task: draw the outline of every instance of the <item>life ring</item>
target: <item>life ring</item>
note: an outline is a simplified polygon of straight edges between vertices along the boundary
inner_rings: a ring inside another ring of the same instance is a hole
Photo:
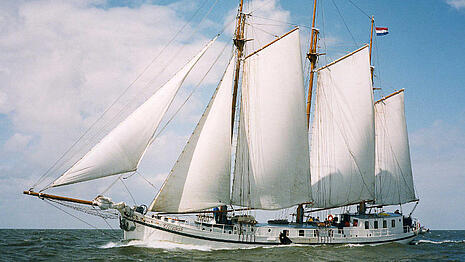
[[[329,214],[331,215],[328,215],[328,221],[332,222],[334,218],[333,219],[333,215]]]

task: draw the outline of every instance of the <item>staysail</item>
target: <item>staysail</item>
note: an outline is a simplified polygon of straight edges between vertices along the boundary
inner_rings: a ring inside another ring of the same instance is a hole
[[[376,144],[376,162],[375,166],[376,182],[376,204],[383,205],[403,204],[412,201],[416,199],[413,181],[409,147],[407,130],[404,107],[404,96],[403,89],[375,103],[375,122]]]
[[[136,170],[140,160],[148,147],[151,144],[153,136],[161,120],[186,77],[205,52],[213,43],[218,38],[215,37],[191,60],[152,96],[132,113],[96,145],[81,159],[48,187],[54,187],[86,181],[108,176],[129,172]]]
[[[195,211],[222,205],[230,204],[230,185],[231,127],[230,122],[232,95],[232,88],[234,68],[234,59],[231,59],[222,80],[184,149],[161,189],[149,208],[150,211],[180,212]]]
[[[311,201],[310,173],[305,104],[305,95],[300,48],[299,30],[295,29],[288,34],[245,59],[245,72],[243,78],[242,91],[241,118],[234,176],[234,182],[232,196],[232,204],[260,209],[276,209],[289,207],[301,203]]]
[[[375,188],[374,169],[375,146],[374,135],[374,116],[372,86],[370,72],[369,52],[366,45],[358,50],[318,70],[318,76],[311,145],[311,159],[312,189],[314,201],[313,207],[328,208],[353,204],[365,200],[373,200]]]

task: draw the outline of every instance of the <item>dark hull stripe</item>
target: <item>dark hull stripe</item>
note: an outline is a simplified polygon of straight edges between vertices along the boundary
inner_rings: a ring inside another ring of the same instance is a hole
[[[143,222],[134,220],[132,219],[126,218],[127,220],[153,228],[163,231],[192,238],[199,239],[216,242],[232,243],[236,244],[257,245],[287,245],[277,242],[273,243],[267,242],[249,242],[233,240],[219,239],[200,236],[190,234],[171,230],[161,227]],[[409,239],[409,238],[413,238],[417,235],[408,236],[396,239],[388,240],[377,241],[367,242],[359,242],[337,243],[295,243],[301,245],[322,245],[322,244],[326,245],[330,244],[334,245],[355,244],[376,244],[383,243],[392,242]]]

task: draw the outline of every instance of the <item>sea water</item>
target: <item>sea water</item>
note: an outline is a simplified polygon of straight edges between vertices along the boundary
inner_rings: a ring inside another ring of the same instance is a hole
[[[269,247],[230,249],[219,249],[209,246],[186,245],[160,241],[154,242],[133,241],[127,242],[121,242],[122,234],[121,230],[34,230],[4,229],[0,232],[0,261],[255,261],[343,261],[423,261],[427,260],[450,261],[465,261],[465,231],[451,230],[435,230],[420,236],[410,245],[392,243],[375,246],[365,245],[319,245],[313,246],[297,245]]]

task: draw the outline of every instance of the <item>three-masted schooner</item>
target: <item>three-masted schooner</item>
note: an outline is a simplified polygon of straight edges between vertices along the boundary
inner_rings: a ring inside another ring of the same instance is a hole
[[[226,247],[297,244],[341,244],[345,243],[374,244],[390,242],[409,243],[418,233],[418,224],[409,217],[398,213],[368,212],[367,207],[394,205],[417,201],[414,190],[404,108],[404,94],[401,90],[374,102],[371,60],[371,45],[366,45],[320,68],[316,68],[317,59],[316,44],[318,31],[315,27],[315,0],[311,36],[310,51],[307,56],[311,64],[310,82],[307,102],[300,44],[299,27],[295,28],[262,47],[254,50],[248,45],[247,16],[243,11],[243,0],[238,9],[234,42],[235,51],[207,107],[165,182],[149,207],[136,206],[132,207],[123,202],[115,203],[108,197],[100,196],[91,201],[82,200],[41,193],[46,189],[135,171],[145,152],[153,141],[155,132],[184,80],[217,37],[213,39],[172,78],[57,179],[39,193],[30,190],[23,193],[43,198],[70,202],[118,211],[125,240],[163,240],[181,243],[222,246]],[[297,210],[295,222],[284,220],[271,220],[266,224],[259,224],[248,210],[278,210],[295,206]],[[304,219],[306,212],[359,204],[358,212],[330,215],[326,220]],[[308,135],[314,72],[317,76],[310,151]],[[192,220],[179,219],[175,214],[195,214]]]

